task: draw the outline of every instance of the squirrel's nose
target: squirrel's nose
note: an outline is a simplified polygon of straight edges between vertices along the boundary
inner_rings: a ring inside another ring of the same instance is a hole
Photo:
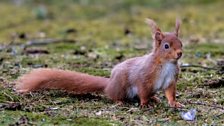
[[[177,55],[178,59],[181,58],[182,54],[181,50],[180,52],[177,52]]]

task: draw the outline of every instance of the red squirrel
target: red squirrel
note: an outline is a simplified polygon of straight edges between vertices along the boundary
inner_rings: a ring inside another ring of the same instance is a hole
[[[24,93],[37,90],[44,89],[55,89],[66,90],[64,91],[80,94],[95,92],[103,92],[107,96],[114,101],[119,103],[123,103],[125,99],[131,99],[138,95],[140,102],[141,107],[147,106],[150,99],[159,100],[155,97],[155,93],[159,90],[163,90],[170,106],[173,107],[182,107],[185,106],[176,101],[175,94],[176,96],[176,85],[179,71],[178,62],[182,55],[182,43],[178,37],[179,31],[180,23],[177,19],[176,24],[175,31],[166,33],[162,32],[155,22],[151,19],[146,19],[146,23],[150,26],[152,30],[153,46],[152,52],[143,56],[131,58],[124,61],[116,65],[112,70],[110,78],[99,77],[82,73],[63,70],[44,68],[35,69],[29,73],[24,75],[18,79],[17,83],[15,88],[17,92]]]

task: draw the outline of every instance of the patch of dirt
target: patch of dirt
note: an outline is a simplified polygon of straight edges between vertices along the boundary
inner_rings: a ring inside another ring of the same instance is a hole
[[[10,110],[21,110],[22,106],[20,103],[16,102],[10,102],[12,103],[8,103],[2,104],[0,106],[0,111],[1,109]]]
[[[28,49],[23,51],[25,52],[23,53],[28,54],[49,54],[49,51],[41,49]]]
[[[14,88],[12,87],[16,84],[13,82],[9,82],[6,78],[0,77],[0,87],[9,88]]]
[[[25,115],[26,116],[21,116],[19,120],[13,124],[9,124],[9,126],[13,126],[26,125],[31,125],[29,122],[29,118]]]
[[[79,94],[69,93],[69,96],[72,97],[79,99],[77,100],[82,100],[86,101],[93,100],[99,101],[102,100],[102,97],[96,94],[89,94],[91,93],[83,94]]]
[[[209,80],[205,80],[204,85],[205,86],[207,86],[211,88],[219,88],[224,86],[224,78],[220,78],[222,79],[215,79]]]
[[[224,59],[220,60],[219,61],[218,59],[217,64],[220,68],[221,69],[217,72],[220,74],[224,74]]]
[[[75,55],[86,55],[87,51],[85,50],[76,50],[72,53]]]

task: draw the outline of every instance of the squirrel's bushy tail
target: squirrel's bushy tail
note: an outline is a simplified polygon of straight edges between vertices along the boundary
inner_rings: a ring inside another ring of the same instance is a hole
[[[80,93],[99,92],[103,92],[109,82],[109,78],[99,77],[86,74],[82,73],[69,71],[54,69],[43,68],[39,68],[34,70],[27,74],[26,74],[19,78],[16,84],[15,88],[17,92],[24,93],[37,90],[44,89],[53,89],[66,90],[64,91],[80,94]]]

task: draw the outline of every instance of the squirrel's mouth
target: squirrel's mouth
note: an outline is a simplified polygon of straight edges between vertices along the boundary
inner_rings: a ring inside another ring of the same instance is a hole
[[[174,63],[178,63],[176,62],[181,58],[173,58],[175,59],[170,59],[170,62]]]
[[[183,55],[177,55],[177,57],[176,55],[174,59],[176,60],[179,60],[182,56]]]
[[[183,56],[177,56],[176,59],[178,60]]]

